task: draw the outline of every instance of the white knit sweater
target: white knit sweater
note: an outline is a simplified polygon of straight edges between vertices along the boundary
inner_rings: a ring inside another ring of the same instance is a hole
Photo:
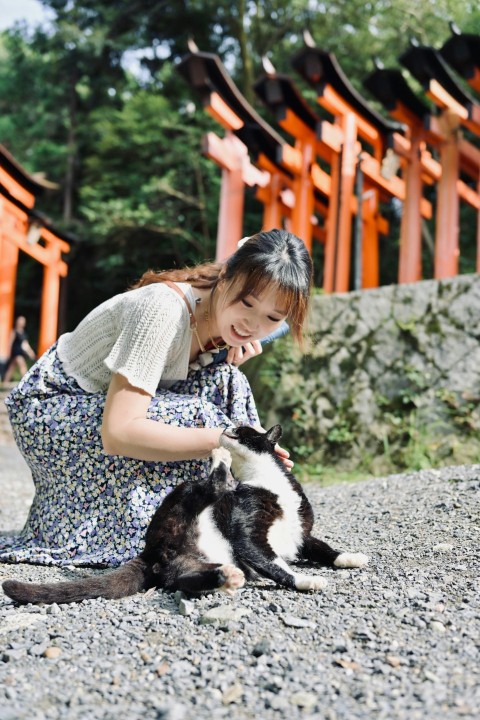
[[[73,332],[62,335],[58,342],[58,355],[67,374],[73,377],[86,392],[105,391],[108,387],[113,373],[118,373],[125,377],[131,385],[144,390],[153,396],[158,386],[168,387],[176,381],[187,378],[191,340],[191,333],[187,308],[183,299],[173,290],[163,283],[157,283],[120,294],[101,304],[85,317]],[[194,309],[195,297],[191,287],[186,284],[178,283]]]

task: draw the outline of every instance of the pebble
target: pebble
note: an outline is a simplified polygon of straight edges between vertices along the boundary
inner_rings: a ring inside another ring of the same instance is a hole
[[[433,550],[441,552],[451,552],[454,548],[453,544],[447,543],[442,543],[435,545],[433,548]]]
[[[269,698],[267,702],[268,706],[272,708],[272,709],[276,711],[280,711],[290,709],[288,700],[282,696],[274,696]]]
[[[184,616],[186,616],[190,615],[194,612],[195,608],[195,604],[192,602],[188,600],[182,598],[179,603],[178,606],[179,613]]]
[[[235,683],[229,687],[223,692],[222,699],[222,703],[225,705],[238,702],[241,698],[243,694],[243,686],[239,683]]]
[[[298,706],[306,710],[310,710],[314,707],[317,702],[317,696],[309,692],[303,691],[299,692],[295,693],[290,697],[291,704]]]
[[[298,628],[316,628],[316,623],[312,621],[289,614],[285,614],[281,616],[283,621],[286,626]]]
[[[259,657],[270,652],[272,647],[271,642],[267,639],[263,639],[257,642],[256,642],[252,650],[252,655],[255,657]]]
[[[251,609],[244,607],[233,607],[229,605],[222,605],[220,606],[216,606],[211,608],[201,615],[200,620],[200,624],[210,624],[218,622],[233,621],[237,621],[251,613]]]
[[[53,615],[59,615],[62,611],[59,605],[55,603],[54,603],[46,607],[46,614]]]
[[[62,653],[61,648],[56,646],[50,646],[52,647],[47,647],[43,653],[46,658],[51,659],[57,659]]]

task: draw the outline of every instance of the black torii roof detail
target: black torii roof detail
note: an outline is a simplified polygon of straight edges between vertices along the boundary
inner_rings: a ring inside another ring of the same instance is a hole
[[[282,74],[276,73],[274,74],[266,74],[262,76],[255,82],[253,87],[257,95],[264,103],[275,115],[277,120],[281,120],[285,117],[286,109],[289,108],[313,133],[317,133],[318,127],[321,122],[321,118],[313,111],[303,98],[293,82],[289,76]]]
[[[476,69],[480,71],[480,35],[468,34],[458,32],[454,32],[451,37],[447,40],[439,51],[443,58],[463,77],[468,80],[474,76]]]
[[[261,117],[248,102],[238,89],[228,74],[218,56],[214,54],[199,51],[190,53],[182,58],[176,67],[187,82],[199,95],[203,102],[207,103],[211,92],[217,92],[229,107],[244,123],[243,127],[233,132],[249,149],[255,157],[262,152],[290,178],[290,173],[278,164],[282,153],[282,146],[286,141],[270,126]]]
[[[362,117],[373,125],[382,135],[387,136],[395,131],[403,132],[402,125],[390,122],[370,106],[351,84],[343,72],[334,55],[316,47],[305,47],[296,53],[291,60],[292,66],[320,95],[327,84],[331,85],[340,96]]]
[[[386,109],[390,111],[394,110],[398,102],[402,104],[413,114],[420,120],[429,115],[430,111],[427,105],[422,102],[413,92],[403,76],[400,70],[396,69],[378,68],[363,80],[363,85],[377,100],[383,104]]]
[[[460,104],[469,109],[474,102],[473,98],[459,85],[447,65],[438,51],[431,47],[427,46],[410,46],[399,58],[399,62],[421,83],[423,87],[427,88],[431,80],[435,80]]]

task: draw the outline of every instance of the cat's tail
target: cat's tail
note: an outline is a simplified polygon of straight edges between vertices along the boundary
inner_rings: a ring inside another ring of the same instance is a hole
[[[101,598],[114,599],[129,596],[155,585],[152,576],[151,566],[138,556],[119,568],[107,573],[74,581],[43,584],[27,583],[14,580],[6,580],[2,584],[5,594],[20,604],[35,603],[64,603],[79,602],[85,599]]]

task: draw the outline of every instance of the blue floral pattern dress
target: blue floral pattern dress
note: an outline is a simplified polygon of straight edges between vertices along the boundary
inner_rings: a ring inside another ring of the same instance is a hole
[[[116,566],[136,556],[143,549],[145,530],[156,508],[175,486],[185,480],[195,481],[207,476],[209,463],[205,460],[161,463],[141,461],[121,456],[108,456],[103,450],[100,431],[106,393],[88,393],[65,373],[54,345],[37,362],[8,396],[6,402],[15,439],[31,471],[35,487],[35,495],[27,522],[20,535],[0,537],[0,562],[27,562],[52,565],[81,565]],[[159,389],[149,405],[148,418],[184,427],[223,427],[260,424],[250,387],[244,374],[232,365],[224,362],[189,372],[188,378],[166,389]]]

